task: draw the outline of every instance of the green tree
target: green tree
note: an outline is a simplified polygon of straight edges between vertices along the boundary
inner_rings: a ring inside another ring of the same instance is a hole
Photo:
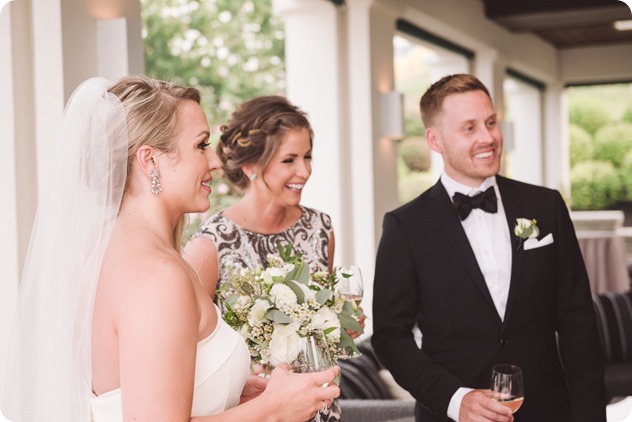
[[[272,0],[141,0],[146,73],[153,77],[199,88],[202,94],[202,106],[209,120],[212,130],[212,141],[216,142],[220,132],[219,128],[225,123],[238,104],[253,97],[264,95],[283,94],[285,89],[284,52],[284,31],[281,23],[272,12]],[[219,175],[215,175],[211,184],[212,189],[210,214],[227,207],[238,198],[239,193]],[[191,218],[191,227],[185,235],[190,235],[206,215]]]
[[[223,124],[237,105],[245,100],[256,96],[283,93],[285,86],[284,61],[284,32],[281,24],[272,12],[271,0],[141,0],[145,51],[146,72],[154,77],[193,86],[201,90],[203,95],[203,107],[213,126]]]

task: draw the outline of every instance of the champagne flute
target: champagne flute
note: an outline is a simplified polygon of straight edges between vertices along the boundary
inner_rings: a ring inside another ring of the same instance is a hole
[[[334,363],[330,353],[326,337],[322,331],[311,331],[302,337],[299,337],[298,352],[295,359],[289,363],[294,372],[303,373],[323,371],[334,366]],[[318,412],[313,420],[316,422],[321,422],[321,412]],[[338,385],[340,381],[338,377],[335,381]],[[327,387],[329,383],[325,383],[322,387]]]
[[[357,308],[362,300],[364,287],[363,286],[363,281],[361,271],[358,266],[342,266],[338,268],[339,284],[338,282],[338,287],[341,297],[345,300],[354,303]]]
[[[520,408],[524,400],[524,389],[521,369],[517,366],[508,364],[495,365],[492,369],[491,389],[492,393],[491,398],[508,407],[514,413]]]

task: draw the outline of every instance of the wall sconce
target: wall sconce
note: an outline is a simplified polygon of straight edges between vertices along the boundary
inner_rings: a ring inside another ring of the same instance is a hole
[[[400,140],[404,137],[403,99],[403,95],[399,92],[395,91],[388,91],[390,92],[381,93],[379,98],[380,104],[380,137],[395,141]]]

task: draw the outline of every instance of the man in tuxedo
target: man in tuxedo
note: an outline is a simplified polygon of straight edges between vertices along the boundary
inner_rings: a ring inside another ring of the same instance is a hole
[[[444,171],[439,181],[416,199],[385,215],[382,236],[377,254],[374,288],[374,331],[372,342],[379,359],[392,373],[396,381],[416,398],[416,420],[421,422],[444,421],[500,421],[559,422],[605,422],[605,393],[602,362],[587,275],[572,223],[561,195],[556,191],[519,182],[499,176],[503,140],[489,92],[474,76],[461,74],[445,77],[431,86],[421,99],[420,105],[428,146],[443,157]],[[490,398],[491,367],[503,363],[517,365],[522,369],[525,394],[524,404],[512,417],[511,410]],[[534,237],[525,239],[530,230],[515,231],[517,219],[528,219]],[[417,346],[412,331],[416,323],[423,334],[421,349]]]

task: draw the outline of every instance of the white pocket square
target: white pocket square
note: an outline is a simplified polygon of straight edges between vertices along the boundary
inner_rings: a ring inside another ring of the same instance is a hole
[[[535,238],[530,238],[525,241],[523,245],[524,251],[539,248],[554,243],[554,239],[552,233],[550,233],[539,240]]]

